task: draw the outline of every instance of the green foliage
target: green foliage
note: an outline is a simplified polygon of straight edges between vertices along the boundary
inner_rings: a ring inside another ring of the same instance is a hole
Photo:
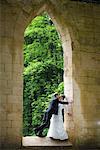
[[[56,92],[63,93],[63,87],[64,89],[63,82],[63,52],[60,39],[55,27],[49,16],[45,13],[43,15],[39,16],[36,17],[27,28],[24,35],[24,47],[23,45],[24,53],[24,74],[23,72],[24,78],[24,109],[23,116],[24,114],[23,132],[24,136],[27,135],[34,135],[34,132],[32,128],[35,127],[41,123],[44,112],[48,106],[51,99],[52,93]],[[47,131],[48,130],[43,131],[46,133]]]
[[[54,91],[61,94],[65,93],[64,92],[64,82],[61,82],[58,86],[58,88]]]

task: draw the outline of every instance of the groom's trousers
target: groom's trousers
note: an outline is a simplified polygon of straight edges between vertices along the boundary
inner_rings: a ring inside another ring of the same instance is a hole
[[[36,128],[36,130],[37,130],[39,134],[43,134],[42,133],[45,128],[49,128],[50,124],[50,120],[52,116],[52,114],[48,112],[45,112],[43,120],[43,124]]]

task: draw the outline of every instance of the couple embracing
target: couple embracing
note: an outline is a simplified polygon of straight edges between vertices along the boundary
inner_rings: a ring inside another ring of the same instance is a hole
[[[62,111],[64,108],[64,104],[67,104],[68,106],[69,102],[68,101],[64,101],[64,100],[66,97],[64,95],[60,96],[60,95],[56,93],[55,95],[54,93],[54,96],[48,108],[45,112],[44,114],[43,121],[42,125],[41,125],[34,130],[36,135],[40,137],[44,137],[43,132],[43,131],[45,128],[49,128],[47,135],[47,137],[49,137],[55,139],[64,140],[68,139],[68,136],[65,130],[64,129],[63,118]]]

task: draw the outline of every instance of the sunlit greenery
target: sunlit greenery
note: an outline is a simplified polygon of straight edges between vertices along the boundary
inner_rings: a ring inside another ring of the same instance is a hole
[[[24,136],[27,135],[34,135],[33,127],[34,127],[40,124],[42,119],[43,114],[47,107],[51,99],[52,93],[56,92],[63,93],[63,52],[59,35],[50,17],[45,13],[40,16],[37,16],[30,24],[27,28],[24,35],[24,47],[23,45],[24,53],[24,74],[23,72],[24,78],[24,105],[24,115],[23,132]]]

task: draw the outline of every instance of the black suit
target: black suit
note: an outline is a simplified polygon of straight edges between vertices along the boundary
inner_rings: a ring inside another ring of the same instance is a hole
[[[52,116],[52,114],[58,115],[58,106],[59,102],[61,104],[68,104],[68,102],[64,102],[60,101],[56,98],[57,99],[54,99],[51,101],[49,106],[44,115],[43,120],[44,123],[40,126],[35,129],[40,133],[38,134],[42,134],[42,133],[44,129],[49,127],[50,123],[50,120]]]

